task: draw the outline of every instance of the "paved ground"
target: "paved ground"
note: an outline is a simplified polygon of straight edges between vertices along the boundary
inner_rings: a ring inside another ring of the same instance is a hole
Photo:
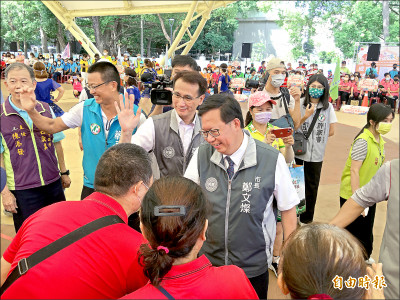
[[[335,135],[329,139],[322,170],[321,181],[317,202],[315,216],[315,221],[326,222],[332,219],[339,209],[339,193],[340,177],[346,161],[352,141],[361,128],[366,124],[366,116],[361,116],[348,114],[337,112],[338,122]],[[66,137],[63,144],[67,168],[70,169],[72,184],[70,188],[66,190],[66,195],[67,199],[72,201],[79,200],[81,191],[83,174],[81,165],[82,159],[82,153],[79,148],[78,143],[78,133],[76,128],[65,131]],[[374,233],[375,239],[372,257],[377,261],[383,232],[386,221],[386,203],[380,203],[377,207],[375,222]],[[396,114],[392,131],[384,137],[387,142],[385,146],[386,152],[386,159],[391,160],[399,157],[399,115]],[[10,242],[7,238],[15,236],[15,232],[12,224],[12,218],[8,217],[1,213],[1,253],[3,253]],[[67,112],[77,101],[72,95],[72,89],[71,85],[63,84],[66,91],[63,98],[59,104]],[[286,299],[277,288],[275,276],[270,271],[270,281],[269,294],[268,298],[273,299]],[[247,111],[247,103],[241,103],[243,111]],[[2,91],[6,91],[3,82],[1,86]]]

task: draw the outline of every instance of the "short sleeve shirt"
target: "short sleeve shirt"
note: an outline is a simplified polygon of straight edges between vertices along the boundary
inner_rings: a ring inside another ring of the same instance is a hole
[[[253,138],[263,142],[266,136],[266,132],[265,134],[263,134],[257,130],[254,126],[252,122],[251,122],[244,128],[247,130],[248,130]],[[284,144],[282,139],[280,138],[276,138],[271,145],[273,147],[278,150],[285,147],[285,144]],[[280,128],[269,123],[267,125],[267,131],[270,129],[278,129]]]

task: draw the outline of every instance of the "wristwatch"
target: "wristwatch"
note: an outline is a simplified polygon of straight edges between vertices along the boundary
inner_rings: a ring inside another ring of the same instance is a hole
[[[70,175],[70,171],[68,170],[64,171],[66,172],[60,172],[60,175]]]

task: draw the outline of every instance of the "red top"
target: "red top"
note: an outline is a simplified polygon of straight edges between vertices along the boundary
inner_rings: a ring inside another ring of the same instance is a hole
[[[181,265],[172,266],[171,270],[166,274],[162,281],[161,286],[176,299],[259,299],[251,284],[245,274],[243,270],[238,267],[233,265],[218,267],[213,267],[207,257],[203,255],[197,259],[188,263]],[[155,287],[149,283],[146,286],[122,298],[123,299],[165,299],[168,298]]]
[[[394,83],[393,79],[391,79],[388,81],[384,80],[386,79],[384,78],[378,83],[383,86],[384,86],[384,89],[387,90],[388,90],[393,83]]]
[[[390,86],[389,91],[390,89],[390,94],[393,96],[399,96],[399,81],[397,81],[397,84],[393,83]]]
[[[105,227],[96,231],[65,248],[30,269],[10,286],[1,298],[40,299],[50,298],[73,299],[95,298],[100,299],[116,299],[145,285],[147,281],[139,264],[137,254],[138,248],[143,241],[143,236],[126,224],[120,223]],[[12,263],[11,270],[13,270],[20,259],[25,258],[57,239],[82,226],[96,219],[109,215],[117,214],[127,224],[127,216],[121,205],[113,199],[101,193],[94,193],[81,201],[71,201],[61,202],[45,207],[31,216],[25,221],[3,256],[7,262]]]
[[[360,91],[358,87],[359,81],[355,82],[357,81],[351,81],[353,89],[353,93],[359,93]]]
[[[344,80],[340,80],[339,89],[339,91],[349,92],[349,93],[351,92],[351,88],[353,85],[353,84],[349,79],[346,83]]]

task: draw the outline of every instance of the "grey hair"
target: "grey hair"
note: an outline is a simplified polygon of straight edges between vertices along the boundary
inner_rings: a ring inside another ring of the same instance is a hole
[[[29,66],[23,63],[20,63],[16,62],[11,64],[6,68],[5,73],[5,79],[7,80],[9,72],[14,70],[18,70],[25,69],[29,72],[31,80],[34,81],[35,81],[35,75],[33,69]]]

